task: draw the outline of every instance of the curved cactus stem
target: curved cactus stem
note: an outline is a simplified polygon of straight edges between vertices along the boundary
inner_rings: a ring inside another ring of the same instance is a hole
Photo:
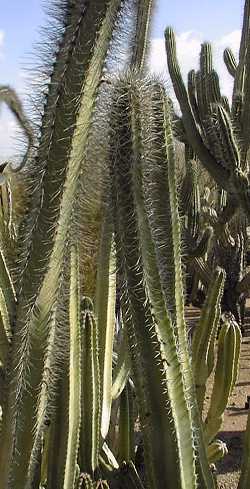
[[[100,454],[99,458],[106,468],[110,471],[114,470],[119,468],[119,465],[114,455],[110,449],[106,442],[105,441],[102,445],[101,456]]]
[[[212,276],[205,304],[203,306],[201,316],[198,324],[195,329],[192,341],[192,363],[196,385],[197,399],[200,411],[202,413],[207,380],[211,373],[214,365],[214,346],[220,318],[220,303],[223,291],[225,279],[225,273],[221,270],[216,270]]]
[[[234,78],[236,74],[237,67],[237,63],[234,55],[231,49],[230,48],[226,48],[224,51],[223,56],[225,64],[230,75]]]
[[[35,140],[34,131],[31,124],[25,115],[23,109],[22,104],[14,90],[8,86],[0,86],[0,103],[5,102],[13,114],[16,118],[20,126],[23,130],[28,141],[28,147],[20,165],[16,168],[11,165],[12,172],[16,172],[21,170],[24,167],[34,148]]]

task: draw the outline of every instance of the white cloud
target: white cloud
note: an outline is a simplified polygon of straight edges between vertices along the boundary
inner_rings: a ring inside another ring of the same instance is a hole
[[[239,49],[241,30],[236,30],[216,40],[212,43],[213,51],[214,66],[220,76],[221,88],[222,93],[230,97],[232,91],[233,81],[232,77],[229,75],[223,61],[223,52],[226,47],[230,47],[236,55]],[[199,60],[200,47],[203,40],[201,33],[193,31],[187,31],[176,36],[177,50],[178,57],[184,79],[186,80],[188,71],[191,69],[197,69]],[[164,38],[152,39],[151,45],[150,62],[151,71],[158,74],[163,75],[165,79],[169,77],[167,69],[167,65]]]

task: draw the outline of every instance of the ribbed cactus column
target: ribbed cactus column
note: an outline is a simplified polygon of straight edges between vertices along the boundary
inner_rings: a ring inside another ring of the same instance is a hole
[[[57,296],[70,228],[72,224],[72,215],[77,198],[78,184],[82,169],[86,168],[87,163],[84,158],[92,116],[96,103],[96,97],[106,57],[114,31],[116,20],[121,8],[122,0],[95,1],[86,5],[84,1],[64,3],[57,17],[62,17],[60,47],[55,62],[45,109],[41,131],[41,139],[33,171],[29,169],[31,180],[31,211],[27,216],[26,224],[23,231],[27,245],[23,257],[26,262],[22,283],[22,293],[20,297],[12,349],[12,363],[9,372],[10,390],[5,413],[0,455],[1,487],[6,488],[10,479],[17,488],[24,486],[29,456],[32,445],[32,434],[37,396],[37,388],[41,379],[43,356],[43,350],[46,346],[46,331]],[[30,370],[31,360],[34,356],[37,363],[36,367],[37,379]],[[22,430],[23,423],[26,427],[24,435]],[[27,393],[27,384],[32,394]],[[22,463],[18,460],[22,453]],[[20,337],[24,338],[20,346]],[[15,431],[15,443],[12,435]]]
[[[205,304],[204,304],[199,322],[195,329],[195,330],[192,340],[192,364],[193,368],[197,394],[197,398],[200,411],[202,413],[206,387],[206,383],[208,378],[212,372],[214,365],[214,351],[221,310],[220,303],[223,291],[225,276],[222,270],[217,270],[212,277]]]
[[[182,321],[182,289],[179,262],[168,271],[171,278],[170,291],[168,298],[166,289],[167,285],[163,286],[159,257],[160,240],[156,241],[150,227],[148,196],[154,195],[155,199],[151,212],[156,213],[161,194],[156,191],[165,185],[165,196],[167,203],[161,203],[168,209],[165,219],[169,224],[169,234],[175,243],[169,257],[169,267],[172,255],[178,255],[177,249],[180,245],[174,174],[174,156],[172,152],[170,122],[164,97],[151,106],[152,100],[161,95],[163,88],[157,84],[133,79],[129,74],[124,80],[119,80],[115,89],[111,117],[111,176],[116,248],[119,272],[121,276],[123,321],[127,329],[132,359],[132,370],[136,388],[144,439],[144,447],[149,481],[154,488],[167,487],[189,488],[198,486],[194,462],[194,442],[189,405],[189,394],[188,387],[191,378],[187,374],[188,363],[183,367],[187,342]],[[147,136],[145,108],[143,100],[150,114],[155,116],[155,132]],[[148,174],[144,184],[144,173],[149,163],[154,169],[157,165],[158,179],[152,170],[150,185]],[[213,487],[213,481],[208,474],[207,487]],[[171,321],[171,317],[176,318],[177,328]],[[169,305],[172,297],[172,306],[169,311],[165,304]],[[159,137],[159,146],[155,142]],[[159,211],[159,215],[165,215]]]
[[[208,442],[209,443],[213,440],[220,428],[222,423],[224,411],[227,405],[229,397],[237,380],[238,373],[241,337],[240,329],[237,323],[233,320],[229,318],[223,325],[219,335],[217,363],[215,370],[215,375],[209,410],[205,422],[205,435]]]
[[[249,11],[248,0],[246,0],[246,4],[239,65],[236,67],[230,52],[225,51],[225,60],[231,74],[235,73],[234,93],[232,111],[227,99],[221,95],[218,75],[213,69],[212,62],[211,47],[207,42],[201,46],[200,69],[196,74],[193,70],[189,73],[187,90],[183,80],[177,58],[175,37],[172,29],[168,28],[165,33],[168,66],[175,93],[181,107],[183,124],[185,129],[186,137],[200,161],[214,179],[218,185],[228,191],[231,197],[235,198],[234,212],[238,202],[248,215],[250,211],[249,186],[246,157],[249,141],[248,133],[249,95],[248,65],[250,57],[246,47],[247,43],[245,39],[249,34],[246,27],[249,23]],[[239,97],[241,107],[239,111]]]

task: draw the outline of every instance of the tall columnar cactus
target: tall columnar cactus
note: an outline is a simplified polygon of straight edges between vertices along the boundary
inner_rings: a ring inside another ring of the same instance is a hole
[[[54,45],[42,119],[38,135],[34,135],[14,94],[9,90],[4,100],[12,106],[28,139],[28,147],[20,174],[3,184],[0,211],[0,369],[0,404],[2,411],[0,438],[0,489],[64,489],[109,487],[116,476],[126,489],[144,487],[133,463],[135,457],[133,430],[134,388],[140,417],[148,482],[153,489],[213,489],[216,485],[208,464],[225,453],[225,446],[214,438],[220,426],[222,414],[236,377],[240,335],[238,326],[232,320],[222,328],[213,394],[205,426],[206,441],[203,436],[201,414],[205,384],[214,363],[213,349],[219,314],[219,303],[224,274],[217,271],[200,320],[201,338],[196,335],[193,342],[194,374],[193,378],[185,319],[181,252],[181,235],[176,183],[175,156],[170,116],[171,106],[163,86],[158,80],[144,79],[149,26],[153,5],[153,0],[55,0],[56,12]],[[239,117],[239,97],[235,92],[232,111],[227,100],[221,96],[217,76],[212,67],[211,47],[205,43],[202,48],[199,73],[189,73],[188,93],[181,79],[175,57],[174,38],[168,32],[170,65],[183,112],[183,120],[176,118],[176,126],[186,145],[193,190],[185,196],[192,201],[188,225],[192,223],[190,258],[207,282],[211,281],[211,271],[201,257],[206,254],[212,233],[209,225],[200,230],[199,197],[194,184],[193,157],[204,157],[217,182],[224,176],[228,203],[223,220],[232,216],[237,198],[236,192],[247,184],[245,177],[247,141],[239,147],[240,122],[247,119],[247,113]],[[110,54],[119,41],[128,7],[134,8],[130,28],[125,27],[130,54],[125,60],[133,69],[113,84],[108,75]],[[234,61],[228,52],[224,56],[237,85],[248,101],[247,77],[243,76],[247,62],[248,1],[246,7],[239,66],[234,67]],[[25,212],[14,212],[10,196],[15,196],[23,176],[25,195]],[[119,405],[119,430],[113,439],[109,420]],[[228,368],[230,381],[223,384],[223,393],[218,388],[222,367]],[[123,336],[118,349],[114,351],[116,328],[122,328]],[[240,201],[246,210],[249,204],[241,192]],[[118,322],[114,313],[120,305],[121,314]],[[194,379],[199,389],[197,404]],[[3,169],[8,180],[11,169]]]
[[[150,84],[129,77],[117,83],[111,115],[111,169],[113,208],[118,268],[121,275],[123,321],[126,326],[131,350],[133,375],[135,382],[143,431],[146,466],[152,487],[173,487],[196,487],[197,483],[194,461],[194,444],[190,406],[189,392],[192,387],[187,349],[187,342],[183,317],[183,301],[179,259],[180,233],[176,202],[174,159],[170,122],[163,88],[158,84]],[[143,99],[152,115],[153,122],[151,127],[147,126],[143,116],[145,112]],[[205,460],[200,459],[203,466],[207,487],[213,487],[212,478],[205,466]],[[170,242],[164,250],[161,234],[167,225]],[[173,289],[167,292],[164,274],[165,266],[173,284]],[[156,198],[165,191],[165,200]],[[172,297],[172,307],[168,309],[170,302]],[[179,455],[176,459],[176,449]]]
[[[249,197],[249,187],[247,161],[247,151],[249,147],[248,122],[247,115],[249,111],[249,52],[247,40],[249,35],[249,0],[246,0],[239,58],[239,62],[236,67],[230,52],[226,50],[225,55],[226,64],[229,68],[230,73],[234,75],[234,91],[232,107],[230,107],[228,101],[221,95],[218,77],[212,66],[212,59],[211,46],[206,43],[201,46],[200,69],[196,74],[193,70],[188,77],[188,90],[183,81],[177,58],[175,39],[172,29],[168,28],[165,33],[168,64],[169,70],[176,96],[179,102],[182,113],[182,120],[185,130],[186,138],[201,162],[218,184],[229,193],[229,200],[233,199],[234,203],[233,209],[239,203],[248,215],[250,210]]]
[[[122,28],[128,0],[96,0],[91,2],[63,0],[55,3],[54,27],[48,30],[53,36],[52,51],[45,57],[51,59],[51,64],[46,72],[48,83],[36,145],[27,155],[22,175],[25,179],[27,197],[25,213],[18,231],[18,255],[15,265],[16,291],[13,287],[7,261],[3,260],[3,281],[8,279],[8,287],[1,290],[8,290],[2,300],[2,317],[10,320],[11,339],[3,337],[3,353],[9,339],[11,343],[4,367],[4,393],[1,403],[3,411],[0,458],[1,488],[13,487],[17,489],[38,483],[40,467],[46,460],[41,454],[44,443],[50,454],[49,460],[57,460],[57,467],[52,474],[50,462],[48,469],[48,487],[68,487],[75,477],[73,461],[76,457],[77,443],[71,446],[71,434],[76,432],[74,412],[67,413],[68,405],[74,402],[72,390],[72,379],[67,378],[68,373],[72,373],[69,362],[74,362],[69,344],[71,331],[69,312],[70,291],[67,285],[70,281],[69,257],[72,240],[79,239],[79,263],[80,273],[85,275],[82,292],[91,294],[93,300],[98,262],[98,251],[101,232],[102,198],[101,180],[105,177],[98,168],[94,192],[88,186],[92,172],[92,161],[89,155],[90,136],[95,120],[95,111],[99,102],[98,94],[103,81],[103,71],[111,48],[115,47],[115,40]],[[140,45],[145,47],[152,2],[148,2],[147,12],[141,21],[142,1],[133,2],[134,18],[140,19],[141,31]],[[110,364],[102,359],[104,367],[104,377],[103,384],[110,392],[106,393],[108,410],[111,401],[111,381],[107,386],[104,381],[111,378],[111,373],[105,371],[105,364],[111,370]],[[29,138],[30,129],[19,107],[16,113]],[[144,47],[135,57],[139,65],[145,51]],[[89,262],[93,271],[90,281],[87,275]],[[53,451],[59,435],[60,447]],[[92,467],[93,472],[97,463],[98,453]],[[92,226],[86,226],[86,214],[90,222]],[[12,109],[13,94],[9,91]],[[81,257],[82,248],[88,256]],[[62,378],[62,366],[67,377]],[[108,336],[112,338],[112,327]],[[104,357],[109,350],[106,346]],[[105,322],[105,309],[102,316]],[[112,317],[112,306],[109,310]]]

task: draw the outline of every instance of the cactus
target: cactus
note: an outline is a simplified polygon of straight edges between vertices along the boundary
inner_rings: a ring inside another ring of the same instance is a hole
[[[226,444],[220,440],[215,440],[208,446],[207,450],[208,458],[210,463],[213,463],[219,460],[229,453],[228,452]]]
[[[164,406],[170,404],[175,425],[185,421],[185,427],[190,422],[185,391],[191,378],[181,373],[178,357],[174,355],[176,341],[173,326],[171,326],[169,312],[176,318],[181,362],[186,364],[185,350],[187,346],[182,315],[182,301],[178,249],[180,241],[178,215],[175,215],[170,253],[161,247],[161,236],[155,234],[157,229],[162,232],[170,214],[176,206],[175,184],[174,179],[173,155],[171,148],[171,135],[164,97],[164,90],[157,84],[147,91],[147,85],[139,84],[140,92],[134,80],[129,78],[118,84],[114,107],[111,118],[114,128],[112,132],[111,161],[114,154],[114,160],[111,171],[113,186],[113,201],[115,221],[115,231],[119,270],[122,274],[123,291],[122,296],[123,321],[127,328],[132,357],[132,368],[139,404],[140,415],[144,433],[144,444],[147,466],[155,471],[148,474],[152,485],[161,484],[164,478],[166,484],[175,477],[177,485],[176,463],[171,452],[175,450],[172,437],[173,425],[169,431],[169,421]],[[149,153],[143,137],[144,129],[141,106],[143,98],[148,102],[152,100],[153,127],[160,143]],[[177,440],[180,452],[180,473],[183,486],[196,484],[195,474],[191,469],[192,451],[184,455],[184,439],[178,437],[182,431],[178,428]],[[164,285],[165,277],[158,274],[164,270],[161,264],[162,260],[167,260],[168,272],[176,283],[170,295],[165,298],[165,304],[171,303],[172,310],[168,312],[164,303]],[[151,172],[151,182],[156,182],[149,188],[147,183],[150,176],[145,173],[145,192],[149,189],[152,206],[147,218],[147,207],[149,203],[140,190],[144,167],[139,164],[142,153],[146,169]],[[164,203],[153,199],[165,185],[174,192],[169,201]],[[178,406],[176,389],[171,381],[172,375],[176,377],[178,370],[179,388],[184,390],[182,394],[182,405]],[[166,459],[171,460],[163,470],[163,464],[157,469],[154,457],[163,457],[163,451],[168,439]],[[154,323],[143,285],[145,280],[149,296],[157,324]],[[158,357],[158,366],[148,370],[149,358]],[[167,154],[162,148],[161,130],[167,139]],[[145,279],[143,277],[141,259],[139,253],[139,243],[141,243],[143,264],[145,268]],[[160,228],[157,220],[153,219],[153,212],[157,218],[165,216]],[[158,426],[156,439],[149,426]],[[158,204],[166,207],[167,213],[159,212]],[[176,269],[171,261],[171,253],[175,253]],[[161,374],[161,386],[165,385],[165,391],[158,383],[159,367]],[[158,405],[157,421],[154,417],[156,399]],[[160,433],[162,437],[161,453],[158,452]],[[154,338],[154,347],[150,351],[150,338]],[[156,162],[149,170],[150,162]],[[184,383],[181,388],[182,374]],[[186,469],[189,473],[184,477]],[[151,222],[154,228],[150,229]]]
[[[214,365],[214,353],[215,341],[219,324],[220,314],[220,302],[223,290],[225,278],[225,275],[222,270],[217,270],[211,279],[211,283],[205,303],[203,307],[198,325],[196,327],[192,340],[192,351],[193,363],[192,361],[197,393],[197,397],[199,408],[202,413],[204,399],[207,379],[212,372]]]
[[[5,385],[1,393],[3,416],[0,457],[1,477],[0,487],[26,487],[39,476],[42,447],[48,431],[49,459],[56,460],[57,469],[53,475],[48,461],[48,487],[69,486],[74,479],[74,465],[77,449],[75,423],[79,426],[72,411],[67,419],[68,402],[73,402],[72,383],[62,377],[58,367],[63,365],[66,376],[69,368],[67,355],[71,355],[69,345],[68,317],[65,313],[70,295],[69,289],[62,290],[64,281],[69,283],[69,271],[68,256],[72,237],[85,235],[92,244],[91,249],[98,249],[101,232],[101,219],[97,220],[92,228],[83,229],[84,219],[77,220],[83,209],[95,216],[93,209],[102,214],[100,182],[92,195],[87,187],[92,162],[88,159],[90,134],[108,52],[123,21],[125,0],[94,1],[86,5],[85,1],[73,2],[64,0],[55,9],[54,29],[49,29],[55,37],[50,55],[51,61],[47,93],[38,137],[34,136],[37,147],[33,149],[33,134],[31,142],[31,130],[13,93],[6,89],[1,91],[1,100],[5,100],[15,112],[29,140],[28,152],[21,170],[27,198],[25,211],[18,229],[18,254],[15,264],[16,291],[13,286],[7,260],[1,254],[3,271],[1,295],[1,311],[5,322],[3,328],[10,328],[13,333],[9,349],[2,329],[1,350],[4,364],[7,357]],[[95,277],[97,266],[97,256],[90,251],[88,257],[79,256],[79,267],[82,275],[82,263],[91,262]],[[85,292],[89,287],[95,290],[95,283],[85,277]],[[139,1],[134,4],[135,13],[140,11],[141,5]],[[98,461],[98,452],[91,466],[93,472]],[[147,24],[144,33],[148,32],[149,14],[144,17]],[[58,449],[53,452],[53,448],[58,442],[58,436],[61,441]],[[111,400],[111,381],[109,393],[105,393]],[[147,45],[142,35],[141,45]],[[74,446],[70,445],[74,434]],[[65,328],[58,327],[63,321]]]
[[[243,73],[249,63],[246,42],[249,19],[247,1],[239,64],[235,64],[229,51],[224,56],[239,91],[234,94],[232,108],[221,94],[218,77],[213,68],[211,47],[207,42],[202,46],[199,72],[189,72],[187,90],[182,80],[175,54],[174,38],[171,30],[166,34],[169,64],[182,111],[182,119],[177,117],[161,82],[145,77],[149,26],[154,2],[138,0],[95,0],[91,2],[62,0],[57,6],[53,58],[39,134],[34,134],[14,93],[7,89],[0,96],[14,110],[28,140],[28,148],[18,172],[14,173],[9,164],[3,169],[4,179],[1,187],[0,226],[0,402],[1,408],[0,489],[35,489],[44,486],[48,489],[109,488],[118,477],[118,486],[142,489],[143,485],[134,465],[134,390],[143,437],[147,482],[151,488],[212,489],[217,486],[209,466],[227,451],[222,442],[215,439],[229,395],[236,381],[240,344],[240,331],[232,316],[225,323],[220,334],[215,380],[209,411],[203,427],[201,416],[205,385],[214,365],[214,342],[218,324],[224,272],[216,270],[216,245],[235,247],[238,274],[244,245],[238,247],[238,238],[245,237],[246,222],[236,226],[232,216],[242,207],[248,210],[246,167],[247,135],[241,124],[247,125],[248,75]],[[209,291],[192,346],[192,364],[184,313],[181,231],[177,194],[174,144],[171,123],[171,113],[175,121],[173,130],[186,144],[186,172],[182,206],[187,266],[196,271],[195,281],[202,279]],[[227,189],[201,206],[197,176],[198,158],[203,160],[220,187]],[[110,61],[122,31],[130,49],[125,63],[133,69],[121,77],[109,77]],[[235,286],[238,294],[248,281],[239,273]],[[133,6],[129,29],[123,30],[125,14]],[[115,337],[118,328],[123,336],[117,351]],[[120,424],[117,434],[112,428],[111,416]],[[228,376],[221,377],[226,368]],[[24,210],[17,209],[24,202]],[[17,195],[22,188],[20,201]]]
[[[183,80],[177,58],[174,32],[170,27],[165,31],[168,66],[175,93],[180,105],[186,137],[194,152],[216,182],[218,186],[226,190],[244,210],[248,215],[250,210],[248,193],[249,185],[246,167],[246,156],[249,145],[248,130],[248,91],[249,87],[248,74],[248,66],[249,62],[245,45],[245,40],[249,18],[249,0],[246,0],[240,54],[240,60],[237,67],[228,49],[224,55],[225,60],[231,74],[235,71],[234,94],[231,110],[227,100],[221,96],[219,86],[218,77],[213,69],[211,47],[206,43],[201,46],[200,63],[200,70],[196,73],[192,71],[189,76],[187,90]],[[236,110],[239,94],[244,102],[240,112]],[[241,129],[236,131],[236,126]]]
[[[219,334],[217,363],[215,371],[215,375],[212,394],[211,396],[210,405],[205,422],[205,431],[206,439],[211,442],[219,430],[222,423],[223,415],[225,409],[230,395],[237,379],[238,372],[241,337],[240,329],[237,323],[229,317],[224,323]]]

